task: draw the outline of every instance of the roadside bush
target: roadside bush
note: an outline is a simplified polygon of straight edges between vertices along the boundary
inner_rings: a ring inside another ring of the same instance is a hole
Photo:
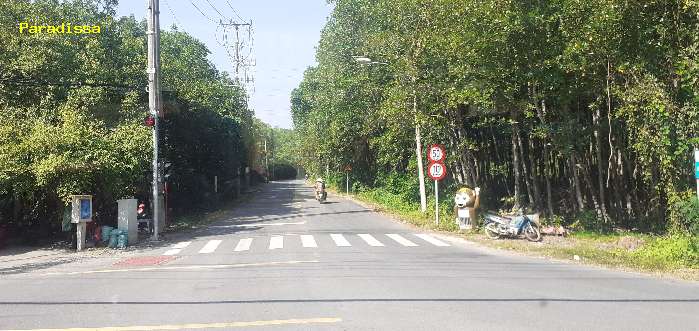
[[[590,210],[586,210],[579,213],[574,217],[573,221],[570,225],[571,228],[576,231],[589,231],[599,233],[606,233],[611,232],[611,228],[610,224],[606,224],[600,219],[596,215],[595,211]]]
[[[699,235],[699,201],[693,191],[689,191],[677,197],[671,198],[670,205],[670,223],[672,227],[672,230],[684,233],[688,233],[695,236]]]
[[[683,235],[672,235],[670,236],[660,237],[649,242],[633,253],[633,256],[639,260],[639,263],[649,267],[661,268],[674,267],[699,267],[699,237]]]

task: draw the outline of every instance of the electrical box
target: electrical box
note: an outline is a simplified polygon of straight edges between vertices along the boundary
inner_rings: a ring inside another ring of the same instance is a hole
[[[75,195],[71,197],[71,204],[72,208],[71,217],[71,223],[77,223],[92,222],[92,195]]]

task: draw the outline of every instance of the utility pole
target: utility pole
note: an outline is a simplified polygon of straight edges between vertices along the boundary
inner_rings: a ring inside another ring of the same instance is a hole
[[[417,114],[417,97],[415,87],[413,89],[413,109],[415,117],[415,128],[416,150],[417,165],[418,169],[419,186],[421,210],[424,214],[427,210],[426,191],[424,180],[425,180],[423,165],[422,154],[421,134]],[[413,80],[414,85],[416,80]]]
[[[148,20],[147,37],[148,65],[147,69],[148,77],[149,109],[154,121],[152,134],[153,144],[153,161],[152,159],[153,173],[152,191],[153,197],[152,205],[153,225],[154,229],[153,240],[159,240],[160,210],[160,185],[161,179],[158,154],[159,138],[159,124],[161,112],[161,106],[160,83],[159,77],[160,71],[160,51],[159,46],[160,42],[159,19],[159,0],[148,0]]]
[[[240,44],[240,39],[239,30],[241,26],[248,26],[248,27],[252,25],[252,21],[249,23],[238,23],[231,20],[229,23],[223,23],[221,20],[219,24],[224,27],[230,26],[234,26],[236,35],[234,60],[235,62],[235,75],[236,79],[240,81],[240,69],[242,63],[243,65],[243,60],[241,60],[240,55],[241,49]],[[247,77],[243,79],[247,84]],[[246,62],[244,65],[248,65]]]
[[[269,178],[270,174],[268,162],[268,156],[267,143],[267,139],[265,139],[264,143],[265,161],[265,166],[267,175]]]

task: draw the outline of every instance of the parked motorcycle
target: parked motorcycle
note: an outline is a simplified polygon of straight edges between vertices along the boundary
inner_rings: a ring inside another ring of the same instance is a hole
[[[315,187],[315,197],[321,204],[325,201],[327,197],[327,193],[325,189],[325,184],[321,177],[316,180]]]
[[[535,242],[541,240],[541,235],[538,222],[539,214],[534,214],[509,217],[505,217],[492,214],[485,214],[484,230],[487,236],[492,239],[496,239],[502,237],[516,237],[523,235],[527,240]]]

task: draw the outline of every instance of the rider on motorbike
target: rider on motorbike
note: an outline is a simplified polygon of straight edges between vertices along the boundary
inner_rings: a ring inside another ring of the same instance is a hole
[[[320,200],[324,200],[326,196],[324,180],[320,177],[318,177],[316,181],[314,186],[315,190],[316,199]]]

